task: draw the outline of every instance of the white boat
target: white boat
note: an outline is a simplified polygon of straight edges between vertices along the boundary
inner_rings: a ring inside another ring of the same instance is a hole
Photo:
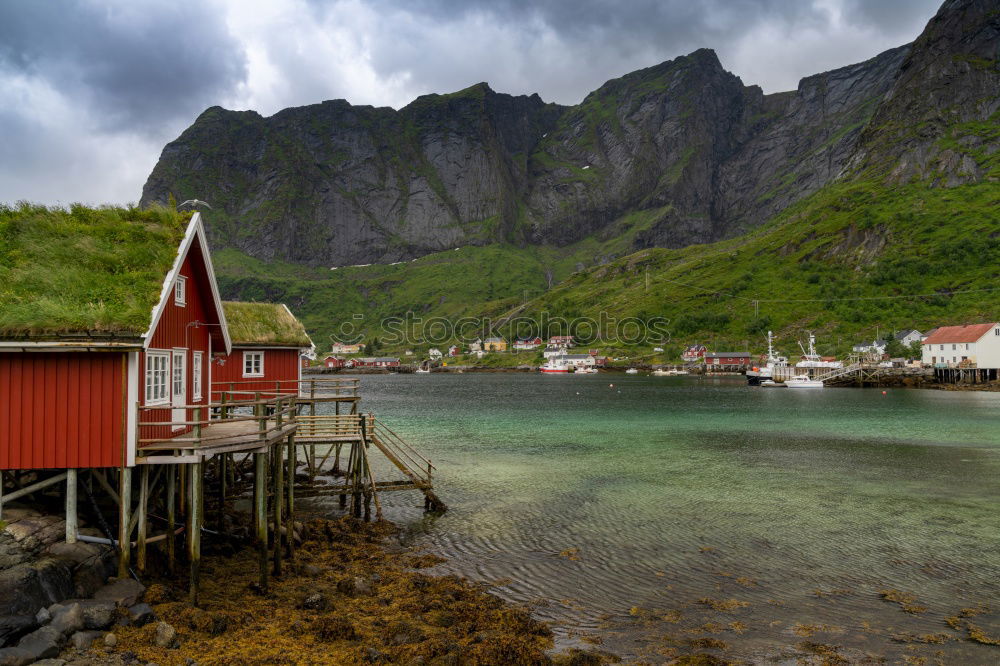
[[[598,374],[597,368],[591,367],[577,367],[574,372],[574,374]]]
[[[785,385],[790,388],[823,388],[824,384],[821,380],[811,379],[806,375],[797,375],[785,381]]]
[[[419,368],[415,370],[415,374],[428,374],[432,371],[429,370],[431,369]]]
[[[774,369],[787,367],[788,362],[787,358],[776,354],[773,347],[773,335],[771,331],[768,331],[768,350],[766,364],[762,367],[754,367],[746,371],[748,385],[754,386],[759,385],[764,385],[765,380],[773,383],[768,386],[775,385],[773,378]]]
[[[626,370],[626,374],[628,374],[633,375],[638,374],[638,370],[635,368],[629,368]]]
[[[783,383],[776,382],[771,379],[767,379],[760,381],[759,386],[769,388],[784,388],[788,386]]]
[[[546,363],[539,367],[540,372],[545,373],[570,373],[571,367],[562,361],[556,362],[553,356],[546,361]]]
[[[844,364],[840,361],[823,361],[821,357],[816,353],[815,346],[815,337],[811,332],[809,336],[808,351],[799,341],[799,345],[803,352],[801,359],[796,365],[797,368],[842,368]]]

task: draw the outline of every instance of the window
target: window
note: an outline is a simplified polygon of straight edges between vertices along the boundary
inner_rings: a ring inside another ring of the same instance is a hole
[[[248,351],[243,354],[244,371],[243,372],[243,377],[258,377],[264,375],[263,362],[263,352],[258,351],[252,352]]]
[[[169,361],[169,352],[146,351],[145,401],[146,405],[163,404],[168,403],[167,388],[167,377]]]
[[[172,395],[177,397],[184,396],[186,392],[184,367],[185,355],[185,351],[173,351],[172,378]]]
[[[186,278],[183,276],[178,276],[175,281],[174,290],[175,305],[183,307],[186,303]]]
[[[939,351],[944,351],[944,345],[943,344],[939,345]]]
[[[202,362],[203,352],[198,351],[193,353],[192,364],[192,383],[193,399],[198,400],[202,399]]]
[[[957,349],[957,345],[956,344],[952,344],[952,349],[953,351]]]

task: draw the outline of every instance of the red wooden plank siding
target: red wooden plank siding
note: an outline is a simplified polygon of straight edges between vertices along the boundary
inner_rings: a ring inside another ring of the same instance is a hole
[[[293,393],[297,390],[295,385],[288,383],[299,379],[299,351],[295,349],[270,349],[263,347],[234,348],[223,366],[213,366],[213,392],[228,390],[230,382],[237,391],[274,393],[276,389],[275,381],[284,382],[280,392]],[[243,358],[243,351],[264,351],[264,376],[249,378],[243,376],[244,363]]]
[[[36,353],[0,353],[0,469],[61,469],[77,467],[113,467],[120,463],[123,428],[121,412],[123,352],[40,352]]]
[[[185,361],[187,404],[207,404],[209,395],[208,370],[211,359],[209,353],[210,330],[213,326],[217,332],[218,317],[213,308],[211,290],[200,245],[195,241],[180,269],[180,275],[186,278],[186,297],[184,306],[176,306],[172,289],[169,293],[166,306],[150,341],[149,349],[172,352],[168,366],[168,398],[172,389],[172,353],[175,348],[186,348]],[[140,427],[139,437],[143,439],[154,438],[171,438],[190,431],[190,427],[174,431],[170,426]],[[202,351],[202,398],[195,400],[193,390],[193,355],[195,351]],[[169,405],[161,409],[140,411],[141,422],[165,422],[173,419]],[[145,353],[141,353],[139,361],[139,404],[145,404]],[[193,415],[189,410],[184,420],[193,420]],[[194,322],[211,325],[188,326]],[[207,419],[207,414],[202,414],[202,419]]]

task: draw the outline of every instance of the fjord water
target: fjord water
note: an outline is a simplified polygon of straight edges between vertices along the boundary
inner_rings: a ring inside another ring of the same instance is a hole
[[[677,649],[723,641],[731,654],[753,657],[778,656],[784,646],[834,644],[854,655],[913,656],[942,654],[969,663],[996,663],[1000,648],[975,644],[945,622],[963,609],[986,603],[991,611],[969,619],[994,638],[1000,631],[1000,394],[893,389],[763,389],[744,386],[742,378],[659,377],[605,375],[466,374],[364,376],[362,410],[374,412],[437,465],[436,486],[451,510],[441,517],[424,517],[414,493],[383,494],[387,517],[408,526],[414,543],[449,559],[436,569],[492,584],[505,599],[535,604],[537,615],[552,622],[563,645],[587,634],[601,638],[605,647],[655,662]],[[879,594],[896,589],[927,610],[911,614]]]

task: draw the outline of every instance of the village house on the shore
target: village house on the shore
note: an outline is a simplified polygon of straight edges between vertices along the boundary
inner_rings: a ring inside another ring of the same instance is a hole
[[[947,368],[952,367],[967,367],[985,369],[1000,369],[1000,323],[988,323],[940,327],[922,341],[922,360],[925,365]]]
[[[400,359],[397,357],[363,357],[354,359],[347,359],[343,367],[350,368],[395,368],[400,366]]]
[[[246,391],[273,391],[294,394],[298,389],[302,366],[298,361],[302,354],[311,352],[314,346],[303,325],[284,304],[223,301],[222,305],[230,333],[233,351],[229,358],[218,364],[214,370],[213,385],[223,389]],[[198,373],[194,367],[191,372]]]
[[[330,353],[336,355],[348,355],[361,353],[365,348],[365,343],[351,344],[335,342],[331,346]]]
[[[695,344],[689,346],[682,352],[681,357],[684,362],[696,362],[702,359],[707,352],[707,347],[702,344]]]
[[[706,368],[718,370],[734,370],[732,371],[744,370],[752,365],[752,356],[750,352],[706,352],[703,357]]]
[[[506,340],[501,337],[489,337],[482,343],[482,350],[488,352],[503,352],[507,351],[508,345]]]
[[[550,337],[547,344],[553,347],[560,347],[566,349],[574,347],[574,336],[570,335],[556,335]]]

